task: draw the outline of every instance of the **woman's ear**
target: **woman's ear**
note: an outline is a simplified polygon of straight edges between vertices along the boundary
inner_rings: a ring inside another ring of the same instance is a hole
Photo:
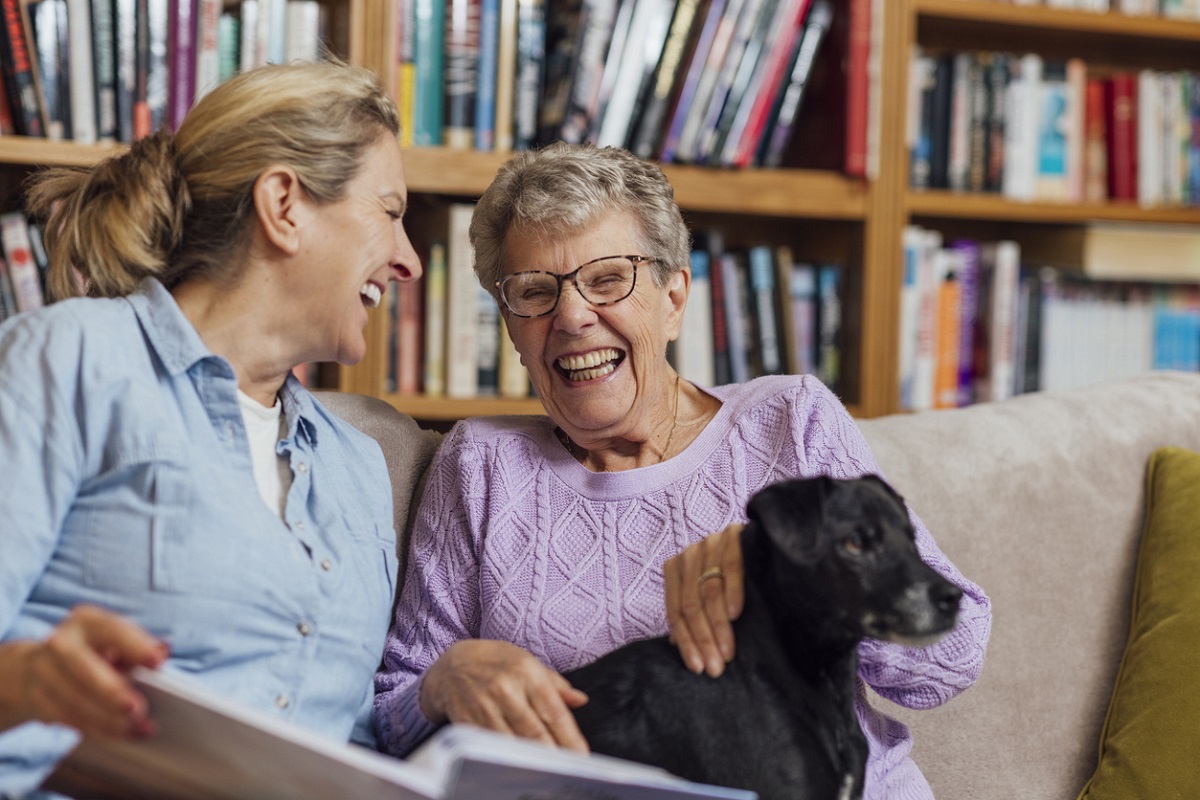
[[[298,177],[292,168],[282,165],[273,165],[262,172],[255,181],[252,192],[255,209],[255,216],[262,234],[269,243],[288,255],[295,255],[300,249],[300,227],[306,216],[306,205],[309,200],[301,185]]]
[[[684,266],[678,271],[671,274],[666,285],[669,308],[667,323],[668,327],[668,340],[673,342],[677,339],[681,329],[684,310],[690,289],[690,266]]]

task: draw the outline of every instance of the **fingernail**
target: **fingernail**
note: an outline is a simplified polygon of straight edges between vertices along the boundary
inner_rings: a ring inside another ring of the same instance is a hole
[[[698,675],[703,673],[705,668],[703,661],[699,657],[694,656],[687,658],[687,665],[690,671]]]
[[[722,674],[724,667],[724,663],[719,659],[715,659],[710,660],[707,666],[707,673],[714,678],[718,677]]]

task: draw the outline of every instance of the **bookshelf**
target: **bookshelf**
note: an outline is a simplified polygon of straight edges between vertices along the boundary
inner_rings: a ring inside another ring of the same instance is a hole
[[[897,338],[902,271],[901,235],[905,226],[914,223],[961,235],[1001,238],[1038,237],[1100,221],[1146,222],[1200,227],[1200,207],[1144,207],[1128,202],[1015,202],[998,195],[910,189],[905,135],[910,52],[914,44],[928,49],[1035,52],[1047,58],[1080,57],[1101,69],[1200,70],[1200,22],[1011,4],[994,0],[885,0],[881,35],[879,82],[879,169],[870,182],[849,177],[840,171],[844,108],[810,97],[800,115],[809,127],[797,136],[807,157],[790,159],[788,168],[734,170],[666,164],[665,168],[686,218],[696,230],[720,226],[735,244],[787,244],[810,258],[834,258],[845,264],[841,396],[853,414],[869,418],[899,410]],[[540,412],[539,401],[492,398],[457,399],[390,394],[384,391],[388,345],[385,315],[374,314],[368,328],[368,355],[356,367],[321,370],[324,385],[381,397],[418,419],[442,422],[479,414]],[[507,155],[412,147],[405,152],[406,175],[415,210],[409,232],[420,236],[421,210],[478,197]],[[395,0],[335,0],[328,4],[334,52],[394,80],[395,46]],[[8,206],[17,201],[20,179],[37,165],[89,165],[120,148],[8,136],[0,138],[0,189]],[[844,20],[829,41],[841,37],[841,50],[826,51],[827,69],[839,70],[848,35]],[[835,0],[835,18],[844,18],[853,0]]]

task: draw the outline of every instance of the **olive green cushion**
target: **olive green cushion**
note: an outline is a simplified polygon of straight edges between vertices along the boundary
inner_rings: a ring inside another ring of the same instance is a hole
[[[1098,766],[1078,800],[1163,800],[1200,797],[1200,454],[1170,446],[1155,451],[1149,459],[1146,481],[1146,514],[1137,563],[1131,627],[1101,736]]]

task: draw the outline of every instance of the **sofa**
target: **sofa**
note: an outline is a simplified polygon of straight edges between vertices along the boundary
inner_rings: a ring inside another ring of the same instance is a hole
[[[977,684],[941,708],[916,713],[870,698],[914,729],[914,756],[940,799],[953,800],[1070,800],[1077,797],[1096,767],[1102,728],[1129,631],[1135,568],[1143,519],[1146,463],[1152,452],[1167,444],[1200,452],[1200,374],[1160,372],[1086,389],[1028,395],[993,404],[864,420],[859,423],[884,473],[931,530],[943,550],[962,571],[985,589],[993,603],[993,627],[983,674]],[[438,439],[378,399],[327,392],[321,398],[333,411],[380,439],[396,482],[397,530],[405,530],[419,475]]]

